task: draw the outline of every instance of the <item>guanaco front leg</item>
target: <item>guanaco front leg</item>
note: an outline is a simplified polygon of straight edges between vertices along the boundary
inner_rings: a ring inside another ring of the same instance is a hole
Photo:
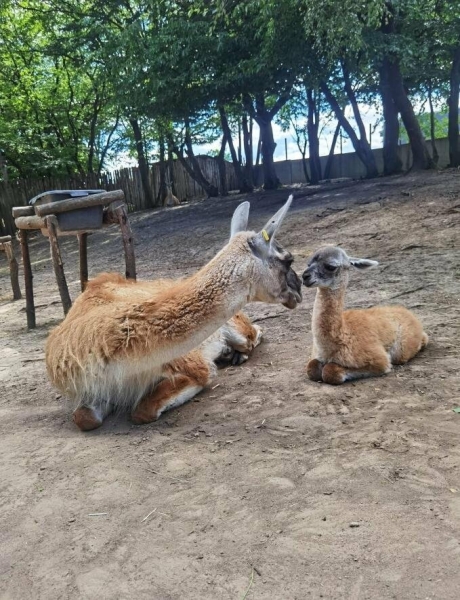
[[[80,406],[74,411],[73,416],[73,421],[81,431],[88,431],[93,430],[101,426],[104,420],[106,415],[104,415],[102,411],[86,406]]]
[[[311,359],[307,365],[307,375],[310,380],[318,382],[322,380],[322,371],[325,364],[317,359]]]

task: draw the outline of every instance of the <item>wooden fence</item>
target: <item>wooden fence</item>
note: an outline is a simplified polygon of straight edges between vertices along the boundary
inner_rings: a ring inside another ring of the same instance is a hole
[[[139,171],[137,167],[132,167],[104,173],[99,176],[90,174],[82,178],[77,177],[59,178],[44,177],[35,179],[29,179],[15,180],[8,183],[0,182],[0,235],[14,235],[15,231],[14,222],[11,212],[13,206],[19,206],[26,205],[31,198],[45,191],[57,189],[103,189],[108,191],[116,189],[123,189],[130,212],[146,210],[145,200]],[[173,177],[177,195],[181,200],[205,196],[204,190],[194,181],[179,162],[176,159],[173,163]],[[197,159],[204,175],[211,183],[218,187],[220,181],[217,161],[213,157],[199,156]],[[150,170],[150,182],[155,198],[159,192],[160,174],[159,164],[155,163]],[[237,181],[233,164],[226,162],[226,172],[227,186],[229,190],[237,189]]]
[[[15,231],[14,223],[11,214],[11,207],[25,205],[31,198],[44,191],[55,189],[103,189],[107,190],[120,189],[124,191],[130,212],[146,209],[139,171],[135,168],[127,168],[97,176],[89,175],[82,179],[55,179],[49,178],[18,180],[7,184],[0,182],[0,235],[13,235]],[[355,152],[334,155],[331,178],[342,177],[360,178],[365,176],[365,169]],[[204,190],[191,178],[179,162],[175,160],[173,166],[174,181],[179,199],[184,199],[205,196]],[[275,162],[277,175],[283,185],[306,182],[301,159]],[[217,161],[212,157],[201,156],[197,159],[206,178],[219,189],[220,180]],[[438,167],[443,168],[449,164],[449,147],[447,138],[436,139],[439,156]],[[410,144],[403,144],[397,149],[405,170],[412,164]],[[226,162],[227,190],[236,190],[238,186],[233,164]],[[150,181],[155,197],[159,188],[159,163],[153,165],[150,171]],[[379,172],[383,171],[383,149],[373,149]],[[254,171],[255,179],[262,182],[262,167],[260,164]],[[321,157],[323,173],[328,157]],[[427,148],[431,153],[431,144],[427,141]]]

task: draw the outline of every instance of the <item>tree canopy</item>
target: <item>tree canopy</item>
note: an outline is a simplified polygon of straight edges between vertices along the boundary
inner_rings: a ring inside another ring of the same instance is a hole
[[[293,123],[300,148],[311,157],[309,178],[313,183],[322,177],[319,159],[320,120],[333,117],[350,139],[370,178],[378,173],[360,113],[361,104],[378,106],[384,121],[384,153],[386,174],[401,170],[396,151],[399,140],[407,136],[412,148],[413,168],[430,168],[437,159],[434,138],[442,132],[449,135],[451,165],[460,166],[458,115],[460,76],[460,0],[310,0],[20,0],[4,0],[0,7],[0,147],[11,177],[99,173],[124,152],[135,157],[144,173],[143,184],[149,195],[147,170],[154,157],[164,161],[175,154],[196,178],[201,177],[193,153],[200,144],[221,140],[221,156],[228,150],[239,174],[241,189],[252,189],[252,162],[260,149],[266,189],[277,187],[272,122]],[[260,132],[259,144],[252,139],[255,122]],[[447,116],[443,122],[435,115],[437,105]],[[199,180],[211,196],[219,191]],[[233,140],[237,136],[244,136],[237,153]],[[432,137],[432,154],[427,149],[424,137]],[[149,198],[152,205],[159,199]]]

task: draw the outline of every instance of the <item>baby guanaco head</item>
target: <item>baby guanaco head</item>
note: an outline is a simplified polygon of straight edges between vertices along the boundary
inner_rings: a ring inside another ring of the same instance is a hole
[[[377,261],[370,260],[351,257],[341,248],[332,246],[326,246],[317,250],[308,261],[307,267],[302,275],[303,283],[306,287],[315,287],[337,289],[346,284],[348,280],[348,273],[350,266],[363,271],[378,265]]]
[[[293,196],[290,196],[288,200],[274,216],[269,220],[261,231],[257,233],[247,231],[249,212],[249,202],[244,202],[238,206],[232,218],[231,231],[231,239],[239,235],[245,246],[249,250],[252,262],[250,288],[250,297],[247,301],[258,301],[270,303],[280,303],[291,309],[296,307],[302,300],[300,279],[292,268],[293,258],[292,254],[286,250],[276,241],[275,237],[291,204]]]
[[[262,333],[261,328],[257,325],[252,323],[245,313],[239,312],[231,318],[229,323],[230,325],[240,337],[239,344],[233,343],[234,347],[241,352],[247,353],[251,351],[260,344],[262,337]]]

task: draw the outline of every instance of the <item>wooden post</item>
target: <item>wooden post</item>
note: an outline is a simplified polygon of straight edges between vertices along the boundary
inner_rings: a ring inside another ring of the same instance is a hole
[[[79,247],[80,269],[80,275],[81,291],[84,292],[86,285],[88,281],[88,272],[87,249],[87,239],[88,235],[86,232],[78,234]]]
[[[50,215],[45,218],[45,222],[49,233],[50,247],[53,265],[64,311],[65,316],[70,309],[72,304],[67,285],[57,236],[57,220],[54,215]]]
[[[136,280],[136,271],[134,247],[132,233],[129,222],[125,203],[115,209],[115,213],[117,214],[122,236],[125,257],[126,271],[126,278],[132,279]]]
[[[18,229],[36,230],[45,228],[44,220],[40,217],[34,215],[32,216],[23,216],[15,218],[15,224]]]
[[[29,330],[36,327],[35,311],[33,291],[33,276],[32,272],[28,242],[28,230],[20,230],[19,232],[23,264],[25,285],[26,303],[27,325]]]
[[[19,284],[18,269],[18,264],[14,254],[12,243],[11,241],[3,244],[7,258],[9,263],[11,283],[13,292],[13,299],[17,300],[22,298],[22,296]]]
[[[32,216],[35,214],[33,206],[21,206],[17,207],[13,207],[12,209],[12,213],[14,219],[15,218],[26,216]]]

